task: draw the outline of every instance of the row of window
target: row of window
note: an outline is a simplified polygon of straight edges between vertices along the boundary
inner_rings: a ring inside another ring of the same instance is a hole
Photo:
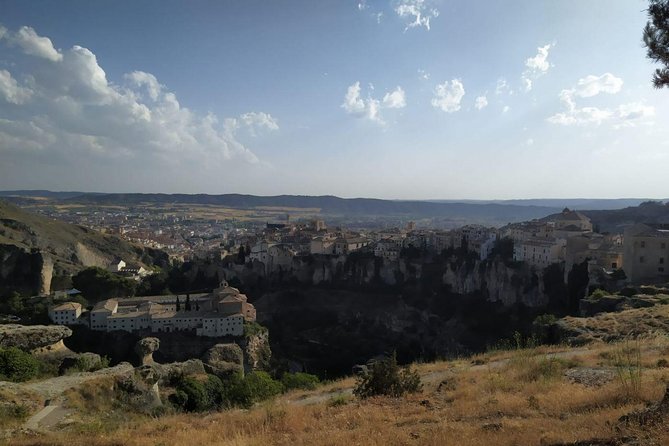
[[[667,245],[666,242],[661,242],[660,245],[660,249],[666,249]],[[640,246],[641,248],[645,248],[646,246],[646,242],[644,241],[640,241]]]

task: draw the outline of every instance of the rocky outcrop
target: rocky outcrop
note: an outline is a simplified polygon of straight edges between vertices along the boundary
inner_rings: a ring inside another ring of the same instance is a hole
[[[595,341],[611,342],[654,332],[664,333],[669,332],[669,305],[657,305],[649,308],[640,308],[608,313],[601,313],[591,317],[566,317],[558,320],[555,324],[558,340],[575,345],[579,345]]]
[[[155,362],[153,358],[153,353],[159,349],[160,345],[160,339],[153,337],[142,338],[135,346],[135,351],[139,357],[140,365],[145,365],[152,364]]]
[[[244,355],[239,345],[232,343],[227,344],[217,344],[208,350],[203,357],[204,367],[207,372],[221,377],[225,377],[236,372],[244,373]]]
[[[271,357],[271,350],[269,340],[269,332],[266,330],[261,330],[257,333],[246,337],[242,344],[244,361],[243,366],[245,371],[248,372],[255,370],[268,370]]]
[[[65,326],[55,325],[46,326],[42,325],[26,326],[15,324],[0,325],[0,347],[16,347],[27,351],[46,348],[59,343],[64,339],[72,335],[72,330]]]
[[[60,364],[59,369],[59,374],[61,375],[66,373],[73,368],[78,372],[91,372],[99,370],[103,367],[103,360],[99,354],[88,352],[83,353],[72,356],[65,357]]]
[[[600,313],[613,312],[617,312],[637,308],[646,308],[669,303],[669,295],[665,294],[657,294],[653,295],[647,294],[636,294],[631,296],[616,295],[594,296],[589,296],[583,299],[579,303],[579,312],[582,317],[586,317],[593,316]]]

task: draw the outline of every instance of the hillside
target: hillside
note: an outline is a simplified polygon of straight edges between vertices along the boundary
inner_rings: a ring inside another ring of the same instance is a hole
[[[622,209],[604,210],[590,210],[581,212],[591,219],[592,223],[602,232],[622,233],[625,227],[638,223],[646,223],[669,224],[669,201],[665,205],[661,202],[649,201],[633,207],[627,207]]]
[[[106,267],[115,258],[121,258],[131,262],[144,263],[152,263],[152,255],[160,256],[159,252],[149,252],[143,248],[132,245],[117,237],[102,234],[86,228],[50,219],[23,210],[11,204],[0,200],[0,272],[4,287],[12,287],[12,282],[20,288],[35,288],[37,284],[31,283],[38,278],[47,289],[52,277],[73,273],[86,266],[99,266]]]
[[[577,349],[555,347],[503,350],[460,360],[416,365],[424,386],[419,393],[399,398],[381,397],[359,400],[350,394],[356,380],[348,378],[323,385],[311,391],[293,391],[248,410],[231,410],[207,414],[168,413],[157,418],[127,411],[108,380],[91,381],[79,390],[68,392],[62,406],[68,415],[60,421],[54,416],[46,422],[48,432],[13,434],[8,438],[12,445],[34,446],[38,445],[99,446],[124,445],[137,446],[160,445],[353,445],[509,445],[663,445],[669,440],[669,424],[661,424],[669,407],[657,406],[664,394],[669,371],[661,360],[669,354],[669,340],[663,335],[632,343],[596,344]],[[651,407],[642,417],[629,414]],[[633,377],[638,370],[639,380],[626,379],[631,369]]]

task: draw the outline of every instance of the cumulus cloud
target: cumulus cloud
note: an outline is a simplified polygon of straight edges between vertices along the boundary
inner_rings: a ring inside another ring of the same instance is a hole
[[[59,51],[55,49],[50,38],[39,36],[32,27],[23,26],[16,33],[11,33],[5,29],[0,32],[0,36],[5,36],[12,44],[20,47],[24,53],[29,55],[43,58],[55,62],[61,61],[64,57]]]
[[[401,18],[409,20],[406,25],[405,30],[416,27],[425,27],[429,32],[430,28],[430,20],[439,16],[439,11],[435,8],[429,6],[426,0],[398,0],[395,5],[394,8],[395,13]]]
[[[537,54],[534,56],[526,59],[525,64],[526,69],[523,73],[521,80],[525,91],[530,91],[533,87],[533,82],[547,72],[551,66],[548,61],[549,51],[554,45],[552,44],[548,44],[537,48]]]
[[[30,63],[30,84],[22,88],[8,71],[0,71],[0,97],[16,106],[9,107],[0,122],[0,153],[6,151],[19,155],[31,156],[35,153],[48,153],[50,159],[78,159],[89,156],[112,159],[159,160],[176,165],[182,162],[211,167],[230,159],[237,159],[252,163],[259,162],[258,158],[238,140],[236,131],[241,127],[278,129],[276,121],[269,114],[252,112],[240,116],[236,125],[229,125],[212,113],[203,115],[181,105],[175,93],[169,90],[150,73],[135,71],[124,76],[120,85],[110,82],[93,52],[77,45],[61,52],[55,50],[50,39],[38,36],[34,30],[24,27],[16,33],[6,32],[11,36],[2,40],[8,44],[10,50],[17,48],[39,58],[37,63]],[[12,69],[22,71],[20,64]]]
[[[419,79],[424,80],[429,80],[430,76],[430,73],[422,69],[418,69],[418,71]]]
[[[6,102],[18,105],[22,104],[29,99],[32,94],[32,90],[19,86],[18,82],[15,80],[7,70],[0,70],[0,95]]]
[[[353,114],[384,125],[384,122],[380,114],[381,109],[397,109],[406,107],[405,91],[399,86],[394,90],[385,94],[381,101],[370,96],[366,98],[361,98],[361,91],[360,82],[358,81],[348,87],[341,107],[348,113]],[[374,90],[373,84],[370,84],[369,89]]]
[[[481,110],[486,107],[488,106],[488,101],[486,95],[481,95],[483,96],[478,96],[475,100],[475,107],[477,110]]]
[[[600,76],[590,75],[579,80],[576,86],[573,90],[574,95],[581,97],[590,97],[595,96],[601,93],[616,94],[621,90],[624,81],[610,73],[606,73]]]
[[[452,113],[461,109],[461,101],[465,94],[465,90],[462,82],[458,79],[454,79],[449,82],[447,81],[442,84],[437,85],[435,90],[433,99],[431,101],[432,106],[448,113]]]
[[[576,126],[599,125],[605,122],[611,122],[615,128],[633,126],[643,122],[647,123],[655,114],[655,108],[641,103],[630,103],[611,108],[601,108],[592,106],[578,107],[576,102],[578,98],[593,98],[601,93],[616,94],[621,91],[623,80],[610,73],[606,73],[600,76],[590,75],[580,79],[573,88],[562,90],[559,97],[566,108],[565,112],[557,113],[547,119],[550,123],[568,126]]]
[[[401,87],[397,86],[395,90],[391,92],[385,94],[383,98],[383,106],[387,108],[404,108],[406,105],[405,92]]]

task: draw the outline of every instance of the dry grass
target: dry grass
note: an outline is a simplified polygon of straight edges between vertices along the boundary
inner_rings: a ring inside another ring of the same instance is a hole
[[[614,429],[619,417],[661,398],[669,375],[669,369],[654,366],[669,350],[667,337],[639,341],[641,370],[638,391],[632,395],[624,392],[624,382],[617,378],[598,388],[567,382],[562,373],[572,367],[609,367],[616,359],[615,352],[626,346],[600,344],[583,353],[559,353],[559,349],[497,352],[486,357],[486,365],[471,366],[471,359],[418,365],[419,372],[429,383],[421,393],[398,399],[380,397],[362,401],[334,395],[352,386],[352,379],[333,382],[312,392],[294,392],[248,411],[237,410],[205,415],[180,414],[132,422],[115,430],[75,428],[34,438],[15,438],[12,445],[112,446],[209,445],[257,446],[262,445],[400,445],[413,444],[442,446],[507,445],[547,445],[596,438],[612,438],[621,434]],[[653,438],[642,444],[669,444],[669,427],[644,427],[643,434]],[[308,398],[318,402],[310,405],[298,404]]]

